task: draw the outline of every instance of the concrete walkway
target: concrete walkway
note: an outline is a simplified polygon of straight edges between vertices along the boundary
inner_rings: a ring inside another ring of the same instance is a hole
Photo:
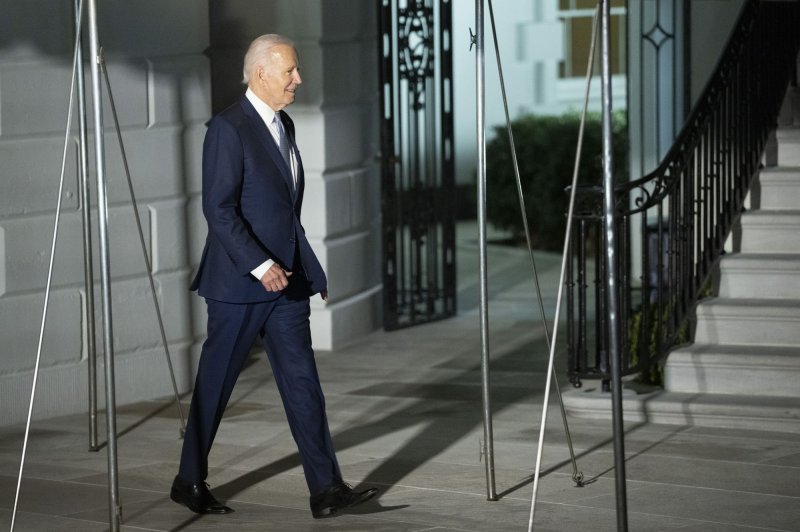
[[[176,411],[168,399],[119,408],[119,473],[125,531],[316,531],[367,532],[527,531],[547,358],[547,351],[535,300],[527,252],[494,245],[490,251],[492,396],[497,502],[487,502],[485,469],[480,452],[483,437],[477,285],[477,248],[474,224],[459,227],[459,315],[452,319],[391,333],[377,332],[342,350],[318,353],[318,363],[338,454],[346,480],[355,485],[375,485],[382,489],[381,497],[353,514],[313,521],[297,456],[265,358],[254,358],[238,383],[212,453],[209,482],[216,494],[237,510],[231,515],[199,517],[169,501],[168,493],[180,452]],[[628,523],[631,531],[800,531],[800,435],[640,423],[626,425]],[[106,453],[88,453],[85,415],[35,421],[31,435],[15,531],[100,531],[108,529]],[[564,429],[558,410],[551,401],[534,525],[537,531],[617,530],[611,426],[608,421],[571,419],[571,431],[580,470],[589,483],[575,488]],[[0,429],[0,531],[9,529],[24,428],[16,426]],[[551,254],[536,254],[547,311],[553,312],[560,259]]]

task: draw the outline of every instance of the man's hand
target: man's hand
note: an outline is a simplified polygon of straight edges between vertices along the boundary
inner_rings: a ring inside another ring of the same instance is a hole
[[[326,304],[328,300],[328,294],[327,290],[323,290],[320,294],[324,302],[325,300]]]
[[[262,277],[260,281],[266,290],[272,292],[280,292],[288,286],[288,279],[292,274],[292,272],[284,270],[276,263],[272,265]]]

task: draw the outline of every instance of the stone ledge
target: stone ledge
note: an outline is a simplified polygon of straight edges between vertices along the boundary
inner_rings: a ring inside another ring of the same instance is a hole
[[[124,354],[115,353],[115,382],[116,402],[118,406],[161,397],[173,397],[173,391],[163,349],[155,348],[150,350]],[[32,418],[39,420],[62,415],[86,411],[88,407],[88,370],[86,359],[77,363],[40,369]],[[0,375],[0,403],[3,407],[0,417],[0,427],[26,420],[33,377],[32,371]],[[191,390],[193,368],[189,343],[185,342],[170,343],[170,352],[179,393]],[[104,404],[104,372],[103,355],[99,352],[97,367],[97,388],[99,408]]]
[[[636,391],[627,386],[623,392],[623,419],[628,422],[644,422],[701,426],[723,428],[772,431],[800,434],[800,401],[795,397],[763,397],[721,394],[699,394],[669,392],[655,388],[645,389]],[[611,393],[601,391],[599,386],[566,391],[562,397],[568,415],[579,418],[612,420]]]
[[[795,346],[718,345],[693,344],[670,352],[665,369],[665,388],[672,392],[691,393],[712,393],[779,397],[794,395],[800,375],[800,350]]]

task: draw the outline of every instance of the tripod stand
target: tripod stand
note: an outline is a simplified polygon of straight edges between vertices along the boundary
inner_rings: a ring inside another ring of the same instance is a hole
[[[555,349],[569,245],[569,236],[573,214],[584,123],[588,100],[598,23],[600,28],[602,84],[604,208],[604,218],[609,269],[606,284],[608,297],[613,416],[618,531],[627,531],[627,514],[621,386],[620,355],[618,346],[617,311],[614,222],[613,161],[611,151],[611,111],[609,41],[610,23],[610,1],[598,0],[593,28],[585,94],[569,205],[552,339],[548,333],[535,264],[532,252],[530,256],[539,304],[549,351],[549,359],[540,428],[528,530],[533,530],[534,517],[551,384],[555,387],[560,406],[573,468],[573,480],[579,487],[588,483],[578,471],[565,411],[554,369]],[[489,387],[488,320],[486,261],[486,146],[484,120],[485,109],[484,26],[483,0],[475,0],[476,32],[472,40],[476,47],[476,78],[478,145],[478,198],[481,280],[481,302],[482,378],[487,487],[487,499],[497,500],[494,483],[491,413]],[[492,8],[492,0],[488,0],[507,126],[528,250],[532,248],[510,121]]]
[[[112,93],[97,30],[96,0],[89,0],[88,14],[91,76],[92,82],[98,218],[103,329],[105,384],[110,530],[119,531],[121,518],[118,479],[113,327],[111,300],[111,283],[108,220],[107,182],[105,172],[105,148],[102,107],[101,74],[104,78],[115,124],[133,208],[166,358],[181,422],[181,436],[185,424],[161,312],[157,298],[150,260],[147,251]],[[84,250],[84,268],[87,299],[86,311],[89,383],[90,450],[97,451],[96,398],[96,366],[94,316],[94,300],[91,229],[88,172],[88,153],[83,64],[81,46],[83,0],[75,0],[75,43],[73,57],[73,73],[70,88],[70,99],[61,169],[61,174],[42,318],[22,454],[11,523],[12,532],[14,527],[24,466],[42,349],[42,343],[46,322],[59,224],[67,152],[70,139],[74,95],[76,83],[80,110],[79,137],[80,155],[81,199],[83,208]]]

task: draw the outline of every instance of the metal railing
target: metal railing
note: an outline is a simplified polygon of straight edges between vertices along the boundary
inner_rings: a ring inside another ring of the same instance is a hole
[[[724,250],[725,241],[740,213],[752,179],[758,172],[764,148],[776,122],[787,87],[795,71],[800,40],[800,1],[748,0],[714,72],[669,152],[656,170],[643,178],[616,186],[616,236],[620,258],[616,285],[620,291],[618,324],[623,374],[651,375],[674,345],[688,339],[686,323]],[[566,282],[567,313],[568,371],[572,383],[578,387],[584,378],[610,380],[608,352],[608,316],[603,281],[606,276],[602,225],[602,190],[599,186],[579,189],[570,242],[570,259]]]

